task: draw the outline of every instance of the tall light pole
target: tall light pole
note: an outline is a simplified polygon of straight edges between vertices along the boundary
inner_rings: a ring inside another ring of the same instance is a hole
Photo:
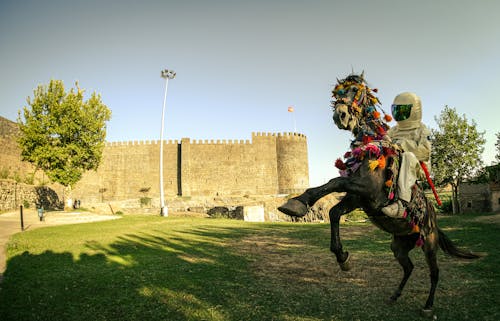
[[[165,88],[163,105],[162,112],[161,123],[160,146],[160,209],[160,216],[168,216],[168,207],[165,207],[164,193],[163,172],[163,145],[164,121],[166,101],[167,96],[168,82],[169,79],[174,79],[176,75],[175,71],[165,69],[161,71],[161,77],[165,79]]]

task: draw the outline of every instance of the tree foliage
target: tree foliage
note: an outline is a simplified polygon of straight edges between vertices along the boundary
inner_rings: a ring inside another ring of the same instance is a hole
[[[497,139],[495,144],[496,150],[495,161],[496,159],[497,163],[500,163],[500,133],[499,131],[496,135]]]
[[[106,123],[111,117],[111,111],[102,103],[100,95],[93,92],[88,100],[84,101],[84,91],[78,87],[78,83],[66,93],[63,82],[59,80],[51,80],[48,86],[40,85],[34,90],[33,98],[27,97],[27,106],[23,107],[22,115],[19,111],[18,122],[21,132],[18,142],[21,148],[21,155],[23,160],[28,161],[44,171],[51,180],[70,187],[79,181],[84,171],[97,169],[101,159],[106,133]]]
[[[432,129],[432,140],[433,146],[431,154],[431,160],[435,184],[443,186],[449,184],[452,186],[453,213],[460,212],[458,197],[458,186],[466,180],[471,178],[481,170],[483,164],[482,159],[482,154],[485,142],[484,132],[478,132],[476,123],[473,119],[470,123],[464,114],[461,118],[454,108],[446,106],[439,117],[434,117],[438,125],[438,129]]]

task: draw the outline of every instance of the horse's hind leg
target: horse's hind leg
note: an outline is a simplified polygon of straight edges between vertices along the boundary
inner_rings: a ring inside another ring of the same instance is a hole
[[[408,255],[409,251],[413,249],[418,236],[413,235],[403,236],[398,236],[394,235],[393,240],[391,244],[391,249],[393,252],[395,257],[403,268],[404,274],[402,279],[397,289],[394,293],[390,298],[392,302],[396,301],[400,297],[405,286],[413,270],[414,266],[411,260]]]
[[[432,232],[427,235],[425,242],[422,249],[423,249],[426,259],[428,265],[430,270],[430,274],[431,286],[428,298],[424,307],[423,313],[427,313],[431,312],[433,306],[434,300],[435,291],[439,280],[439,270],[437,262],[437,255],[438,241],[436,232]]]

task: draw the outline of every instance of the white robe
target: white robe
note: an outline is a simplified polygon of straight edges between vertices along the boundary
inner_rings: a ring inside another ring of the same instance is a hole
[[[419,163],[422,160],[430,170],[430,160],[431,146],[430,137],[431,133],[423,123],[419,122],[409,126],[404,127],[397,125],[389,130],[387,134],[392,140],[393,142],[398,144],[403,148],[404,152],[402,158],[398,181],[398,195],[399,199],[409,202],[411,199],[411,188],[419,178],[426,178]]]

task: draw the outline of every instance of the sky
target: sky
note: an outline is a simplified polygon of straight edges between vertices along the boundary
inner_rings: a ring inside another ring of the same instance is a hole
[[[165,83],[159,73],[165,68],[174,70],[178,77],[168,82],[165,124],[165,139],[251,139],[252,132],[299,132],[307,136],[310,179],[310,186],[320,185],[339,174],[333,163],[349,148],[351,134],[334,127],[330,105],[332,85],[352,72],[365,72],[365,78],[372,88],[378,88],[382,107],[388,112],[397,93],[412,91],[422,97],[423,121],[429,128],[438,128],[435,121],[446,104],[477,123],[478,131],[485,132],[486,143],[483,159],[486,166],[494,162],[496,135],[500,130],[500,21],[500,0],[383,0],[379,1],[255,0],[250,1],[208,0],[159,1],[107,0],[0,0],[0,115],[14,121],[35,88],[54,79],[62,79],[68,89],[78,82],[88,95],[93,92],[101,94],[102,100],[112,111],[112,118],[107,127],[107,141],[159,140]],[[289,105],[295,107],[293,114],[287,111]]]

